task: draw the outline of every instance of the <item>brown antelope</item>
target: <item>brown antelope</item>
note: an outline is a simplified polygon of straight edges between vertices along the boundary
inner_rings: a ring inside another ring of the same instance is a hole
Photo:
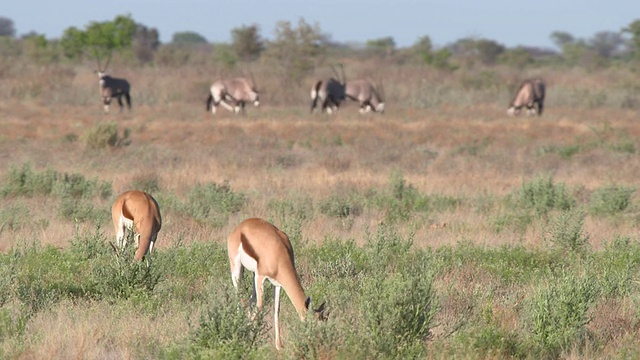
[[[126,231],[133,232],[136,245],[135,260],[141,261],[145,255],[151,253],[160,230],[162,223],[159,207],[155,199],[150,195],[144,192],[136,190],[130,190],[119,195],[112,207],[112,216],[116,237],[117,251],[121,252],[125,249],[127,241]]]
[[[516,93],[508,108],[507,113],[509,116],[518,115],[523,107],[526,107],[527,111],[527,115],[535,114],[537,113],[539,117],[543,113],[545,94],[545,83],[540,79],[533,79],[531,80],[526,80],[521,84]]]
[[[313,86],[310,93],[311,99],[311,114],[317,106],[320,106],[321,111],[325,111],[330,114],[337,112],[340,105],[346,98],[345,89],[346,78],[344,74],[344,70],[341,65],[342,73],[342,80],[340,77],[334,67],[331,66],[335,76],[324,80],[318,80]]]
[[[251,300],[256,303],[258,309],[263,307],[263,292],[264,282],[267,278],[275,287],[275,308],[274,312],[275,346],[279,351],[282,347],[280,336],[279,319],[280,291],[283,288],[293,304],[301,320],[304,321],[312,298],[305,296],[294,262],[294,252],[287,235],[272,224],[262,219],[256,218],[250,218],[240,223],[230,235],[227,242],[232,282],[237,291],[243,267],[255,273],[253,290]],[[326,319],[325,312],[325,303],[315,310],[316,317],[322,320]]]
[[[253,102],[254,106],[259,107],[260,105],[258,92],[255,85],[255,81],[242,77],[237,78],[216,80],[211,86],[209,95],[207,99],[207,111],[211,110],[214,115],[216,112],[216,108],[221,105],[228,110],[237,114],[241,111],[245,114],[245,102]]]
[[[385,105],[382,94],[383,90],[382,84],[381,83],[377,90],[372,81],[361,79],[346,81],[345,93],[346,91],[346,97],[352,100],[360,102],[360,113],[365,113],[372,110],[375,112],[384,113]]]
[[[101,68],[99,59],[97,59],[98,65],[98,70],[96,72],[99,79],[99,88],[103,103],[104,112],[108,114],[110,105],[113,98],[116,98],[120,107],[120,111],[122,111],[124,107],[122,100],[123,95],[124,96],[128,109],[131,110],[130,83],[125,79],[111,77],[105,73],[110,61],[111,57],[110,55],[103,69]]]

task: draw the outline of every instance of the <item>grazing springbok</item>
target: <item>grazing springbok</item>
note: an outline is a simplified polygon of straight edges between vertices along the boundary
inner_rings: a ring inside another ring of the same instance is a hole
[[[320,106],[321,111],[325,111],[330,114],[337,112],[340,105],[346,98],[345,88],[346,82],[346,78],[344,74],[344,69],[341,64],[342,74],[342,80],[340,77],[334,67],[332,65],[331,67],[336,77],[331,77],[327,79],[317,81],[313,86],[310,93],[311,99],[311,112],[312,114],[316,107]]]
[[[282,347],[279,323],[280,289],[283,288],[293,304],[301,321],[304,321],[311,301],[311,297],[306,297],[300,282],[299,276],[295,268],[293,248],[286,234],[271,223],[259,218],[249,218],[240,223],[230,235],[227,242],[232,282],[237,291],[243,267],[255,273],[251,302],[256,304],[259,310],[263,305],[263,293],[264,281],[268,279],[275,287],[275,295],[274,299],[275,307],[274,313],[275,345],[279,351]],[[321,320],[326,320],[325,307],[324,303],[314,310],[316,317]]]
[[[211,110],[214,115],[216,112],[216,108],[220,105],[236,114],[240,112],[245,113],[245,102],[253,102],[254,106],[259,107],[260,105],[258,92],[255,85],[255,81],[242,77],[229,79],[222,79],[214,81],[210,88],[210,92],[207,101],[207,111]]]
[[[126,231],[133,232],[134,239],[136,244],[135,260],[140,261],[147,255],[151,253],[161,227],[162,223],[159,207],[155,199],[150,195],[142,191],[135,190],[125,192],[118,196],[112,207],[112,215],[113,223],[116,235],[116,247],[113,248],[117,253],[121,253],[125,248],[127,244],[127,240]]]
[[[345,89],[347,98],[359,102],[360,106],[360,113],[366,113],[373,110],[375,112],[384,113],[385,107],[383,96],[383,88],[381,83],[377,89],[371,80],[358,79],[347,81]]]
[[[523,81],[523,82],[518,89],[507,111],[508,116],[518,115],[523,107],[526,107],[527,111],[527,115],[537,114],[541,116],[543,112],[545,95],[545,83],[540,79],[531,79]]]
[[[104,112],[108,114],[110,105],[113,98],[116,98],[119,104],[121,113],[124,107],[122,100],[123,95],[124,96],[129,110],[131,109],[130,84],[126,79],[112,77],[106,74],[106,70],[112,57],[110,56],[103,68],[101,68],[99,59],[97,59],[98,63],[98,70],[96,72],[99,79],[99,88],[103,103]]]

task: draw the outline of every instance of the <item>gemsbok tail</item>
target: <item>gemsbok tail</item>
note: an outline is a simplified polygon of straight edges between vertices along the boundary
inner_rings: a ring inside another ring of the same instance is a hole
[[[317,105],[318,97],[319,90],[322,84],[322,80],[319,80],[313,87],[310,94],[311,98],[311,105],[310,109],[312,113],[314,109],[315,109]]]
[[[213,96],[210,91],[208,98],[207,99],[206,108],[207,112],[211,110],[211,108],[213,100]]]

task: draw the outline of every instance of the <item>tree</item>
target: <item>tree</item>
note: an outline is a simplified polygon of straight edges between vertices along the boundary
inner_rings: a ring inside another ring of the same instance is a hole
[[[86,33],[80,30],[75,27],[70,27],[65,30],[61,38],[60,43],[64,56],[70,59],[76,59],[80,58],[83,54],[85,48],[86,40]]]
[[[491,65],[495,64],[497,59],[505,50],[504,46],[492,40],[484,39],[480,39],[475,42],[475,47],[477,50],[479,59],[483,64],[487,65]]]
[[[636,59],[640,60],[640,19],[635,20],[626,27],[622,29],[622,32],[631,34],[632,38],[631,39],[631,49]]]
[[[366,44],[367,49],[371,51],[374,54],[382,56],[385,55],[389,56],[394,52],[396,47],[394,39],[391,37],[383,37],[383,38],[368,40]]]
[[[303,79],[314,69],[315,63],[323,55],[326,50],[327,38],[321,31],[318,25],[310,25],[300,18],[297,28],[293,28],[290,22],[284,21],[277,22],[274,41],[267,42],[265,53],[266,61],[273,63],[275,70],[281,73],[281,78],[287,84],[291,84],[300,85]]]
[[[177,32],[173,34],[172,39],[173,44],[187,45],[200,44],[207,44],[208,42],[206,38],[199,34],[195,32],[189,31],[185,31],[183,32]]]
[[[566,32],[556,31],[549,35],[551,39],[558,48],[562,50],[566,45],[575,43],[575,38],[570,34]]]
[[[15,36],[15,33],[14,22],[10,19],[6,17],[0,17],[0,36],[4,36],[13,37]]]
[[[620,48],[624,44],[624,40],[621,34],[619,33],[607,31],[603,31],[595,34],[592,39],[589,40],[589,44],[594,51],[600,56],[606,59],[611,58]]]
[[[412,47],[413,51],[419,56],[424,63],[430,64],[432,60],[432,42],[429,36],[425,35],[425,36],[420,37]]]
[[[137,24],[136,31],[133,40],[133,50],[137,59],[143,63],[147,63],[152,61],[155,53],[160,44],[158,30],[154,28],[148,28],[141,24]]]
[[[242,26],[242,27],[233,29],[231,33],[232,37],[232,46],[236,53],[242,60],[247,61],[254,60],[258,58],[264,49],[264,43],[260,37],[258,25],[254,25],[248,26]]]
[[[450,45],[450,48],[454,55],[470,66],[474,64],[478,60],[486,65],[491,65],[495,64],[498,58],[505,50],[504,46],[492,40],[485,39],[463,38]]]
[[[74,58],[82,56],[88,49],[97,60],[111,54],[114,50],[119,51],[131,47],[137,26],[130,16],[125,16],[119,15],[113,21],[99,22],[91,22],[84,32],[74,27],[66,29],[61,40],[64,54],[69,57]]]

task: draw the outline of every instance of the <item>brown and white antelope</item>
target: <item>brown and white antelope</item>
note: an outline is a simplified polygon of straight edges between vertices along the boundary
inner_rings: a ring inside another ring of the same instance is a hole
[[[229,79],[222,79],[214,81],[210,88],[209,95],[207,99],[207,111],[211,110],[214,115],[216,112],[216,108],[220,105],[236,114],[240,112],[245,113],[245,103],[249,102],[253,102],[254,106],[260,107],[259,94],[255,85],[255,81],[242,77]]]
[[[385,107],[383,96],[383,88],[381,83],[377,89],[372,81],[363,79],[359,79],[355,80],[346,81],[345,93],[346,91],[346,97],[354,101],[360,102],[360,113],[365,113],[372,111],[380,113],[384,113]]]
[[[124,96],[128,109],[131,109],[130,83],[126,79],[120,78],[115,78],[107,75],[106,70],[112,57],[110,55],[104,67],[100,66],[99,58],[97,59],[98,65],[98,70],[94,71],[97,73],[99,80],[99,88],[103,103],[104,112],[108,114],[110,105],[113,98],[116,98],[120,107],[120,111],[122,111],[124,107],[122,97]]]
[[[283,288],[293,304],[301,320],[304,321],[311,301],[311,297],[306,297],[294,264],[294,252],[287,235],[272,224],[262,219],[256,218],[249,218],[240,223],[230,235],[227,242],[232,282],[237,291],[243,267],[255,273],[253,291],[251,300],[256,303],[258,309],[263,307],[263,293],[264,281],[268,279],[275,287],[275,309],[274,313],[275,345],[279,351],[282,347],[279,323],[280,289]],[[324,302],[314,313],[318,319],[326,320]]]
[[[344,74],[344,69],[341,65],[342,73],[342,80],[340,77],[334,67],[331,66],[335,76],[322,80],[318,80],[313,86],[310,93],[311,101],[311,114],[319,105],[321,111],[325,111],[330,114],[337,112],[340,105],[346,98],[345,88],[346,78]]]
[[[132,232],[135,240],[136,245],[135,260],[140,261],[144,258],[146,254],[150,254],[153,248],[162,224],[161,216],[158,204],[152,196],[142,191],[136,190],[131,190],[125,192],[118,196],[112,207],[112,216],[116,237],[117,251],[122,252],[125,248],[127,244],[127,231]]]
[[[518,115],[523,107],[526,107],[527,111],[527,115],[537,114],[541,116],[543,112],[545,95],[545,83],[540,79],[531,79],[523,81],[523,82],[518,89],[507,111],[508,116]]]

